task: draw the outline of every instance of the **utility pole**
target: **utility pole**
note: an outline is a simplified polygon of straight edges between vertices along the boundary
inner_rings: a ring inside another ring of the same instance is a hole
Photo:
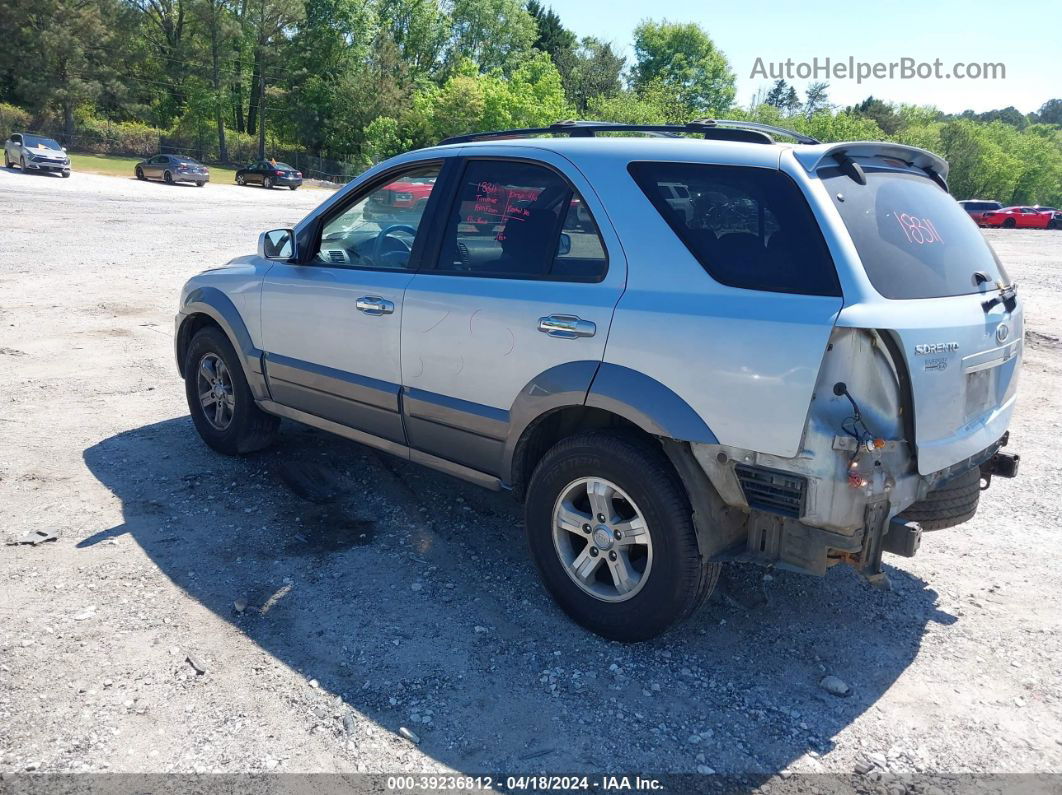
[[[258,155],[259,159],[265,159],[265,113],[266,81],[264,65],[264,53],[260,69],[259,113],[258,126]]]

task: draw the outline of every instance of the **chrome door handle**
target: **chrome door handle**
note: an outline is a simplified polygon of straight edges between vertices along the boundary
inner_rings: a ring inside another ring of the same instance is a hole
[[[573,339],[579,337],[593,337],[596,332],[596,324],[573,315],[552,315],[539,318],[538,330],[552,337],[567,339]]]
[[[364,296],[357,299],[355,305],[357,310],[375,316],[394,313],[395,306],[393,302],[374,296]]]

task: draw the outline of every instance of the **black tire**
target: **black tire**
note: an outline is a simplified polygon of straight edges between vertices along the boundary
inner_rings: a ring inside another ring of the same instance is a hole
[[[174,184],[173,176],[169,170],[164,172],[164,181],[168,184]]]
[[[13,165],[8,156],[6,150],[5,151],[4,158],[5,168],[9,169],[13,167]]]
[[[970,520],[977,511],[981,490],[981,478],[979,469],[975,468],[942,484],[932,491],[921,501],[905,509],[899,516],[902,520],[919,522],[924,530],[938,530],[955,526]]]
[[[207,327],[197,332],[190,342],[184,360],[186,396],[192,420],[199,434],[212,449],[227,455],[241,455],[265,448],[273,442],[280,419],[262,411],[255,405],[238,356],[227,336],[218,327]],[[231,375],[232,390],[235,401],[231,421],[224,430],[217,430],[207,418],[199,399],[198,374],[200,362],[209,354],[214,354],[222,360]]]
[[[135,170],[135,175],[136,179],[142,181],[146,181],[146,177],[142,169],[138,166]]]
[[[687,617],[708,597],[718,577],[719,564],[705,564],[699,553],[689,501],[682,485],[663,452],[651,442],[633,436],[597,431],[562,440],[545,454],[532,475],[525,504],[525,525],[531,553],[545,586],[561,608],[576,622],[598,634],[617,641],[634,642],[650,639]],[[648,527],[652,543],[652,562],[644,585],[633,596],[618,602],[603,601],[587,593],[570,578],[553,541],[553,511],[558,498],[569,485],[583,477],[605,478],[627,493],[638,507]]]
[[[197,187],[202,188],[206,184],[204,181],[200,181],[196,183]]]
[[[288,187],[291,189],[289,190],[293,191],[297,190],[298,186],[293,185]]]
[[[69,178],[70,176],[70,172],[68,171],[62,171],[61,174],[62,178]]]
[[[237,174],[235,178],[236,184],[240,186],[245,186],[246,182],[245,177],[241,174]]]
[[[268,189],[272,189],[273,185],[272,179],[269,177],[265,177],[262,182],[263,188]]]
[[[1014,218],[1008,218],[1002,223],[1003,228],[1012,229],[1016,227],[1016,222]]]

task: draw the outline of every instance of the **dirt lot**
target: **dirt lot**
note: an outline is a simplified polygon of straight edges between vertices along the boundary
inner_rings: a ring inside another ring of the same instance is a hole
[[[195,436],[172,360],[172,324],[180,284],[191,274],[253,249],[258,231],[295,222],[325,194],[213,185],[200,189],[81,174],[67,180],[0,170],[0,537],[40,529],[60,537],[39,546],[0,546],[0,771],[220,771],[705,772],[849,771],[869,757],[892,772],[1062,772],[1062,466],[1058,450],[1062,429],[1062,232],[996,231],[987,234],[1022,289],[1028,323],[1025,371],[1010,450],[1022,453],[1022,476],[986,491],[977,519],[957,529],[928,534],[916,559],[889,558],[892,592],[873,591],[846,568],[819,579],[735,566],[709,604],[689,622],[658,641],[631,647],[605,642],[568,623],[540,589],[522,542],[521,511],[513,501],[288,423],[276,449],[237,461],[213,455]],[[829,673],[851,686],[849,697],[829,695],[818,683]],[[321,487],[307,493],[298,475],[307,471]],[[403,726],[419,736],[419,746],[398,735]]]

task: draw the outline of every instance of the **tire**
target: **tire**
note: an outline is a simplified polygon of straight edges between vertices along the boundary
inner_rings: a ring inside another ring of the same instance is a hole
[[[293,191],[297,190],[298,186],[293,185],[288,187],[291,189],[289,190]]]
[[[688,497],[662,450],[653,444],[633,436],[597,431],[562,440],[545,454],[532,475],[525,504],[525,523],[530,552],[545,586],[559,606],[576,622],[603,637],[628,643],[651,639],[691,614],[710,593],[718,577],[719,564],[706,564],[700,557]],[[589,493],[598,484],[606,484],[596,505],[614,514],[602,522],[592,512]],[[627,593],[622,592],[612,571],[627,569]],[[572,533],[554,522],[558,511],[567,512]],[[577,585],[575,568],[581,563],[593,572]],[[643,531],[625,530],[623,537],[615,530],[634,527],[641,516]],[[613,554],[621,552],[625,565],[613,565]],[[584,537],[578,533],[593,524],[597,525]],[[633,536],[649,540],[633,543]]]
[[[246,181],[244,175],[237,175],[235,179],[237,185],[242,186],[246,186]]]
[[[10,169],[14,166],[13,165],[8,156],[5,149],[4,158],[5,168]]]
[[[142,169],[138,166],[135,170],[136,179],[142,181],[146,181],[146,177]]]
[[[238,356],[227,336],[218,327],[208,327],[198,331],[189,343],[184,362],[186,397],[193,422],[199,434],[209,447],[225,455],[241,455],[265,448],[273,442],[280,419],[265,413],[255,405]],[[221,391],[226,393],[227,409],[223,410],[220,423],[215,424],[218,415],[212,408],[210,417],[200,397],[200,386],[207,387],[207,382],[200,379],[200,368],[209,361],[211,373],[225,375]],[[223,369],[217,367],[218,360],[222,363]]]
[[[197,187],[202,188],[206,184],[204,181],[200,181],[196,183]]]
[[[272,189],[273,185],[272,179],[269,177],[264,177],[262,184],[263,188],[268,189]]]
[[[20,156],[20,168],[23,172],[27,172],[26,164],[24,156]]]
[[[1008,218],[1002,224],[1003,228],[1011,229],[1015,228],[1016,224],[1016,220],[1013,218]]]
[[[923,530],[938,530],[955,526],[970,520],[977,511],[981,490],[980,485],[981,477],[979,468],[975,468],[944,483],[931,492],[921,501],[909,507],[899,514],[900,518],[906,521],[915,521],[921,524]]]
[[[174,184],[174,180],[171,172],[167,170],[164,173],[164,179],[165,183],[172,185]]]
[[[68,171],[62,171],[61,174],[62,178],[66,179],[70,177],[70,172]]]

